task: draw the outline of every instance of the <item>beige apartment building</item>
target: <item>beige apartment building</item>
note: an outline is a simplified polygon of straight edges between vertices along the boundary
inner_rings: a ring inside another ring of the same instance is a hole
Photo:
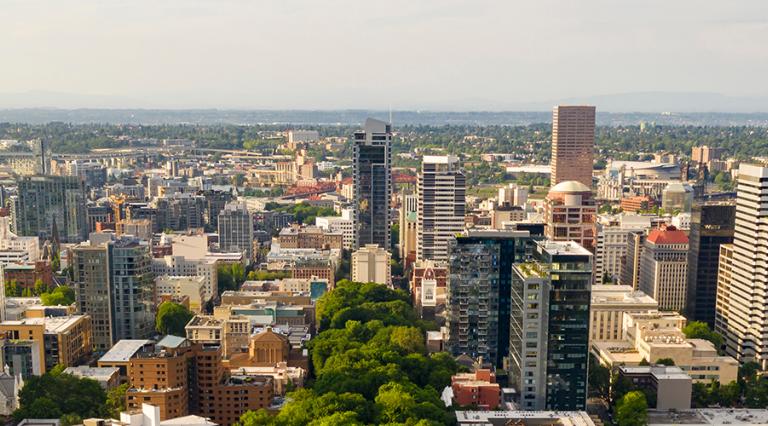
[[[628,313],[624,314],[623,331],[625,337],[624,341],[593,341],[591,345],[593,353],[598,356],[601,363],[610,367],[627,366],[638,366],[644,360],[653,364],[660,359],[670,358],[696,382],[708,383],[713,379],[725,384],[737,379],[739,363],[731,356],[720,356],[712,343],[701,339],[687,339],[682,331],[686,321],[685,317],[675,313],[651,311],[643,313]]]
[[[590,341],[622,341],[626,338],[623,329],[624,315],[632,313],[640,313],[658,310],[658,304],[654,299],[641,291],[635,290],[629,285],[593,285],[591,292],[590,319]]]

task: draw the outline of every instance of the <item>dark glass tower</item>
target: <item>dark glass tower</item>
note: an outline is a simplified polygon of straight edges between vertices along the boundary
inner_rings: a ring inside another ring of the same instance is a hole
[[[510,323],[509,372],[510,385],[516,387],[520,406],[526,410],[582,410],[586,409],[589,341],[589,317],[592,271],[592,253],[573,242],[540,241],[536,244],[532,262],[515,263],[513,268]]]
[[[392,137],[391,126],[385,122],[368,118],[365,123],[365,130],[354,133],[354,209],[355,249],[370,244],[377,244],[386,250],[390,250],[390,211],[389,202],[392,190],[391,175],[391,147]]]
[[[530,247],[531,238],[528,231],[469,231],[449,243],[449,273],[447,283],[447,324],[449,331],[447,350],[455,356],[466,354],[476,359],[480,357],[498,367],[502,367],[504,358],[508,355],[509,343],[509,326],[512,271],[512,263],[525,260],[527,251]]]
[[[733,243],[735,222],[736,207],[734,203],[724,202],[694,204],[691,216],[691,226],[689,238],[688,267],[687,301],[685,314],[689,321],[703,321],[714,329],[719,254],[721,245]]]

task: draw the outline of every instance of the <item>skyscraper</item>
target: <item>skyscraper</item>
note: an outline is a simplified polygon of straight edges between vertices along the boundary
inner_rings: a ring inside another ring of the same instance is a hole
[[[720,274],[717,297],[716,330],[725,337],[727,354],[732,356],[741,362],[752,361],[758,362],[763,370],[768,368],[768,314],[765,297],[768,292],[768,278],[766,260],[766,248],[768,244],[768,168],[754,165],[741,165],[738,173],[735,226],[732,250],[726,245],[722,245],[720,265],[729,269],[730,274]]]
[[[524,260],[531,238],[529,231],[481,231],[469,230],[449,242],[448,273],[446,295],[446,307],[448,335],[446,350],[455,356],[465,354],[474,358],[482,357],[486,361],[501,367],[509,349],[510,300],[511,296],[512,263]]]
[[[733,242],[736,208],[734,203],[726,202],[699,203],[693,206],[689,238],[687,300],[686,317],[691,321],[704,321],[714,328],[718,267],[718,261],[721,245]]]
[[[365,129],[354,133],[354,161],[353,165],[354,179],[354,206],[355,248],[359,248],[369,244],[377,244],[386,250],[390,250],[390,211],[389,204],[391,193],[391,149],[392,135],[391,126],[385,122],[369,118],[365,123]]]
[[[587,370],[589,347],[590,288],[592,280],[592,253],[573,242],[538,241],[533,251],[533,261],[517,263],[513,266],[510,319],[509,356],[510,383],[516,387],[520,406],[526,410],[584,410],[586,406]]]
[[[37,236],[44,239],[53,237],[54,226],[58,231],[58,238],[65,242],[80,242],[86,237],[86,194],[84,182],[79,177],[69,176],[58,176],[36,175],[22,178],[18,180],[18,196],[11,197],[13,233],[23,236]]]
[[[682,311],[686,305],[687,292],[688,256],[689,241],[685,232],[677,229],[672,225],[664,228],[652,230],[646,238],[640,262],[638,288],[659,302],[659,310],[676,311]]]
[[[93,327],[93,346],[98,351],[107,351],[117,340],[148,338],[154,332],[155,306],[154,281],[151,271],[151,258],[148,245],[132,237],[123,237],[113,241],[110,236],[103,236],[77,246],[73,249],[73,284],[76,294],[76,302],[79,312],[91,315]]]
[[[432,260],[438,262],[446,262],[448,258],[448,243],[456,234],[461,232],[464,228],[466,204],[465,200],[466,180],[464,173],[459,167],[458,157],[452,156],[423,156],[422,169],[418,177],[417,252],[417,260]]]
[[[565,181],[575,180],[591,188],[592,184],[593,154],[595,139],[595,106],[556,106],[553,110],[552,141],[551,172],[551,182],[553,186]]]
[[[254,237],[253,224],[253,220],[244,203],[235,202],[231,202],[219,213],[218,218],[219,246],[223,252],[245,252],[247,259],[253,259],[253,243]]]

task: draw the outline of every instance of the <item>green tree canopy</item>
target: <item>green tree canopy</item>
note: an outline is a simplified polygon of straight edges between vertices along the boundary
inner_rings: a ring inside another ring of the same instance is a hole
[[[175,302],[164,302],[159,306],[156,318],[156,330],[162,334],[168,334],[178,336],[186,336],[185,328],[186,324],[191,320],[194,315],[185,307]]]
[[[55,374],[47,373],[40,376],[32,376],[25,381],[25,385],[20,392],[20,408],[13,413],[14,419],[18,421],[27,418],[59,418],[65,415],[71,420],[73,415],[83,418],[102,417],[108,414],[105,407],[106,394],[102,387],[94,380],[76,377],[68,374]]]
[[[722,336],[711,330],[706,323],[699,321],[691,321],[682,330],[686,337],[690,339],[703,339],[712,342],[716,349],[720,350],[724,342]]]
[[[51,291],[40,294],[42,303],[46,306],[67,305],[71,305],[75,300],[75,293],[73,289],[67,286],[57,286]]]
[[[645,394],[639,391],[632,391],[623,396],[616,406],[616,414],[615,419],[618,425],[623,426],[643,426],[647,425],[648,421],[647,413],[648,407]]]

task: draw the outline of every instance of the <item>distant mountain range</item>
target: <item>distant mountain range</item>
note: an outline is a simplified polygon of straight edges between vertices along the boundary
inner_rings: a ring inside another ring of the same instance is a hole
[[[597,106],[599,124],[608,125],[636,124],[640,122],[651,122],[660,124],[723,125],[768,125],[768,97],[735,97],[712,93],[699,93],[644,92],[610,95],[605,95],[527,103],[496,103],[477,99],[440,103],[447,105],[467,105],[466,109],[443,108],[435,104],[427,110],[392,111],[394,124],[457,125],[518,125],[550,122],[552,105],[563,104],[588,104]],[[387,119],[390,111],[361,109],[329,110],[210,109],[169,109],[135,108],[145,104],[138,100],[111,96],[83,95],[49,92],[0,94],[0,122],[18,122],[41,123],[56,121],[76,123],[126,123],[159,124],[189,123],[194,124],[284,124],[307,125],[350,125],[362,123],[369,116]]]

